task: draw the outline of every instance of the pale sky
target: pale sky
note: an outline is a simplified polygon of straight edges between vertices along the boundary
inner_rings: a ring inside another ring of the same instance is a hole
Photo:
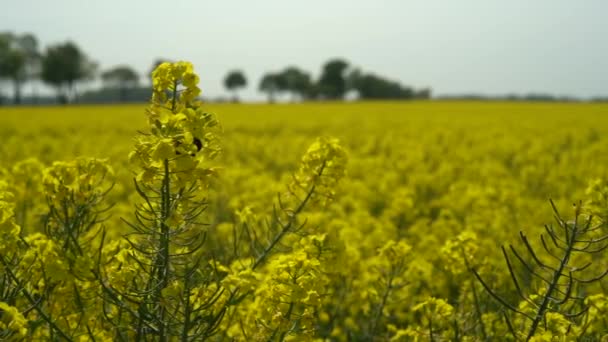
[[[43,46],[72,39],[87,54],[99,63],[101,70],[120,64],[128,64],[144,74],[157,57],[191,61],[200,75],[203,94],[212,97],[226,94],[221,81],[229,69],[240,68],[245,72],[250,85],[241,94],[246,99],[260,99],[263,95],[257,91],[259,79],[266,71],[277,71],[289,65],[299,66],[318,77],[322,64],[331,57],[342,57],[361,69],[389,77],[416,88],[430,86],[435,94],[452,94],[473,93],[493,94],[537,92],[585,97],[608,94],[608,1],[604,0],[441,0],[317,0],[299,1],[279,0],[233,1],[185,0],[162,1],[154,0],[18,0],[0,0],[0,31],[10,30],[16,33],[33,32]]]

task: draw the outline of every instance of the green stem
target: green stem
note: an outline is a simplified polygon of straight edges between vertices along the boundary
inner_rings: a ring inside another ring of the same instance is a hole
[[[375,336],[377,327],[382,315],[384,308],[385,307],[388,300],[389,295],[393,288],[393,275],[391,275],[391,276],[388,280],[387,286],[383,294],[382,299],[375,316],[373,321],[372,321],[370,330],[372,339]]]
[[[560,262],[558,269],[554,271],[552,280],[543,297],[543,300],[535,316],[530,329],[525,341],[529,341],[534,335],[538,326],[542,320],[548,307],[552,293],[557,287],[563,271],[569,260],[576,240],[577,230],[577,222],[575,221],[573,229],[564,255]],[[563,223],[566,230],[568,230],[567,223]]]
[[[8,263],[5,261],[4,256],[0,255],[0,259],[7,273],[13,280],[17,286],[36,311],[44,321],[46,321],[50,328],[50,333],[56,332],[63,338],[68,341],[73,341],[62,329],[58,327],[55,323],[40,307],[40,302],[35,300],[33,297],[25,287],[19,280],[9,267]]]
[[[166,341],[167,339],[165,328],[165,309],[161,303],[159,303],[162,295],[162,290],[166,288],[169,283],[170,253],[169,249],[170,235],[170,230],[166,222],[169,218],[171,209],[171,202],[169,162],[166,158],[164,161],[164,176],[161,188],[161,209],[160,232],[158,267],[159,283],[156,289],[156,299],[154,304],[158,306],[159,334],[160,341]]]
[[[430,342],[434,342],[433,328],[432,317],[432,313],[429,317],[429,336]]]
[[[190,284],[190,274],[185,274],[184,284],[185,302],[184,315],[184,319],[181,340],[183,342],[188,342],[188,333],[190,328],[191,322],[190,323],[191,315],[191,309],[190,295],[191,291]]]
[[[175,113],[177,97],[177,91],[178,83],[177,81],[178,80],[174,81],[172,97],[172,109],[171,109],[173,113]]]
[[[296,210],[290,216],[289,221],[283,226],[281,230],[273,239],[270,244],[266,247],[262,253],[257,259],[251,268],[254,270],[265,261],[274,247],[293,226],[296,220],[298,214],[302,211],[314,192],[315,186],[313,185],[302,202],[300,204]]]
[[[282,239],[284,235],[288,233],[295,223],[298,214],[301,213],[304,208],[311,198],[316,188],[316,184],[313,184],[302,201],[289,217],[289,221],[283,226],[280,232],[276,235],[268,246],[264,250],[261,255],[257,258],[252,267],[253,271],[254,270],[265,261],[276,244]],[[316,175],[319,177],[323,174],[326,166],[326,162],[323,162]]]

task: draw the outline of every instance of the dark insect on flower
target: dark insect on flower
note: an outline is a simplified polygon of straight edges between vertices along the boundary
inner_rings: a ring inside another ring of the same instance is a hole
[[[198,146],[197,147],[197,152],[201,150],[202,148],[202,143],[200,139],[195,137],[193,140],[194,145]]]
[[[203,147],[202,142],[199,138],[195,137],[194,136],[193,143],[197,148],[197,152],[199,152],[202,148]],[[177,149],[182,143],[179,141],[175,141],[175,143],[174,145],[176,149],[176,155],[181,155],[181,151],[180,153]],[[194,157],[196,153],[196,152],[192,153],[190,155]]]

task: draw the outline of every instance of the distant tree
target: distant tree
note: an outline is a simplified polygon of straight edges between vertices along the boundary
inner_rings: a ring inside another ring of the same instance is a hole
[[[389,80],[380,76],[369,73],[366,74],[355,68],[348,76],[347,79],[348,89],[356,91],[361,99],[402,99],[425,98],[430,98],[430,89],[423,89],[417,92],[411,88],[400,84],[399,82]]]
[[[419,89],[415,91],[414,97],[417,99],[430,99],[432,95],[432,89],[430,88],[422,88],[424,89]]]
[[[318,83],[318,91],[321,96],[328,99],[342,99],[347,89],[345,74],[349,64],[345,61],[341,59],[334,59],[327,62],[323,67],[322,73]]]
[[[107,88],[119,89],[119,93],[120,101],[124,102],[128,100],[128,94],[130,89],[134,88],[138,85],[139,79],[139,75],[135,70],[128,66],[117,66],[102,73],[101,77]]]
[[[349,91],[353,90],[357,91],[357,89],[360,85],[363,76],[363,72],[358,68],[353,68],[348,74],[345,79],[347,91]]]
[[[13,70],[14,58],[11,47],[13,39],[13,34],[9,32],[0,32],[0,81],[5,79],[10,80],[10,76]]]
[[[14,91],[14,98],[13,102],[16,104],[21,104],[21,88],[26,81],[32,79],[38,75],[38,67],[39,57],[37,39],[31,34],[15,35],[9,32],[0,33],[0,78],[8,79],[12,82]]]
[[[234,101],[238,101],[237,93],[238,89],[243,88],[247,85],[247,81],[245,76],[242,71],[237,70],[233,70],[228,73],[224,80],[224,85],[228,90],[233,92]]]
[[[281,80],[279,74],[268,73],[263,76],[260,82],[258,87],[259,91],[267,94],[269,104],[270,103],[274,103],[276,94],[281,90]]]
[[[66,103],[75,97],[75,86],[77,82],[89,79],[93,77],[95,71],[96,65],[86,57],[86,56],[73,42],[65,42],[67,43],[58,44],[48,47],[42,58],[42,70],[41,77],[44,82],[54,87],[57,92],[57,96],[60,103]]]
[[[306,91],[305,97],[304,98],[308,100],[318,99],[321,95],[320,87],[317,83],[313,82],[311,82],[311,84]]]
[[[5,72],[6,57],[8,52],[9,46],[9,39],[7,38],[5,33],[0,33],[0,83],[5,76],[6,70]],[[1,106],[4,102],[4,95],[1,90],[2,90],[0,87],[0,104]]]
[[[289,67],[282,71],[279,76],[281,80],[282,90],[292,93],[292,101],[296,99],[296,97],[303,99],[307,98],[310,91],[312,85],[311,78],[309,74],[295,67]]]
[[[40,79],[41,67],[41,60],[42,56],[39,47],[38,41],[36,37],[32,34],[25,34],[20,36],[18,40],[18,45],[25,56],[26,65],[25,66],[25,80],[31,82]],[[37,93],[34,87],[34,101],[37,101]]]

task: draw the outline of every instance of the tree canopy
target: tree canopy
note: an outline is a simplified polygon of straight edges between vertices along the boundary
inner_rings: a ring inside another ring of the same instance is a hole
[[[118,89],[120,94],[120,100],[124,102],[128,100],[128,90],[137,86],[139,81],[139,76],[137,72],[132,68],[128,66],[124,65],[119,65],[121,66],[116,66],[102,73],[101,77],[106,87],[116,89]]]
[[[234,92],[234,99],[237,100],[238,98],[236,92],[238,89],[243,88],[247,85],[247,80],[243,72],[239,70],[233,70],[228,73],[224,80],[224,86],[229,90]]]
[[[96,66],[80,49],[77,45],[71,42],[67,42],[54,45],[48,47],[42,59],[42,70],[41,77],[44,82],[54,87],[57,91],[58,98],[61,103],[69,102],[70,97],[74,97],[74,87],[76,82],[91,78],[94,74]]]
[[[292,95],[292,100],[299,96],[302,100],[308,97],[310,87],[312,86],[311,78],[309,74],[297,68],[297,67],[292,66],[287,68],[279,75],[282,80],[281,84],[283,85],[284,90],[290,92]]]
[[[24,82],[36,76],[38,69],[38,64],[40,55],[38,51],[38,44],[36,38],[31,34],[15,35],[9,32],[0,33],[0,79],[7,79],[12,82],[14,91],[14,98],[13,102],[17,104],[21,103],[21,88]]]
[[[279,74],[271,73],[266,73],[260,81],[258,89],[262,92],[267,94],[268,102],[272,103],[275,102],[276,93],[280,92],[283,87],[281,78]]]
[[[343,99],[347,89],[345,74],[349,64],[344,59],[332,59],[323,66],[322,73],[318,82],[320,95],[324,98],[329,99]]]

